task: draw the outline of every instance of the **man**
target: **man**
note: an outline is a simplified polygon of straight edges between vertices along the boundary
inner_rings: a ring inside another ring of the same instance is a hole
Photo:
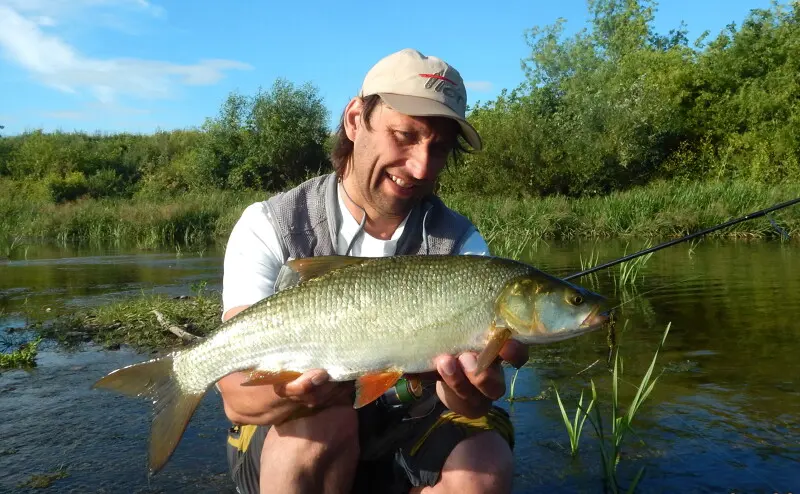
[[[359,95],[351,100],[343,112],[332,156],[336,172],[309,180],[294,189],[248,207],[233,230],[225,256],[223,319],[227,319],[280,288],[282,267],[287,259],[320,255],[388,256],[396,254],[489,253],[485,242],[470,221],[449,209],[433,194],[436,181],[450,154],[461,152],[460,136],[474,149],[481,149],[481,138],[465,118],[467,95],[461,75],[444,61],[407,48],[382,59],[367,73]],[[218,382],[227,417],[236,425],[229,436],[229,457],[232,475],[240,492],[311,493],[388,492],[494,492],[509,492],[513,471],[513,430],[506,414],[491,404],[505,393],[504,373],[498,361],[478,378],[474,374],[476,354],[443,355],[435,361],[437,372],[425,377],[429,396],[411,406],[390,407],[381,400],[357,411],[353,409],[353,383],[330,383],[324,370],[311,371],[288,383],[254,387],[240,387],[246,373],[231,374]],[[500,355],[518,366],[527,361],[527,348],[510,341]]]

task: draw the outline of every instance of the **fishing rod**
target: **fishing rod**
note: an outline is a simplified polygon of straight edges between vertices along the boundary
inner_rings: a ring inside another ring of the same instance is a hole
[[[757,218],[765,215],[771,212],[788,207],[795,204],[800,203],[800,198],[796,198],[770,207],[762,210],[751,213],[685,236],[677,239],[671,240],[650,248],[642,250],[585,270],[570,275],[563,278],[564,280],[568,280],[580,277],[615,265],[652,252],[686,241],[741,222]],[[779,227],[778,230],[785,234]],[[773,226],[777,227],[773,221]]]

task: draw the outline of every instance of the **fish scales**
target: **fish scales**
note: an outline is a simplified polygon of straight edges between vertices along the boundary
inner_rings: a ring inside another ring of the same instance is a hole
[[[410,373],[430,370],[430,361],[438,354],[449,352],[457,353],[475,345],[483,338],[494,317],[493,302],[506,281],[525,272],[525,267],[497,263],[488,258],[484,263],[460,262],[458,258],[444,259],[428,256],[418,259],[398,258],[393,263],[368,263],[342,270],[334,277],[323,276],[278,293],[250,308],[248,314],[237,319],[205,342],[176,358],[174,364],[182,389],[197,393],[229,372],[253,367],[268,371],[291,370],[301,372],[315,368],[325,368],[333,380],[348,380],[366,372],[396,367]]]

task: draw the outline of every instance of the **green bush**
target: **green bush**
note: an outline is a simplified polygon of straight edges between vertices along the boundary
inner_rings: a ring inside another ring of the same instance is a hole
[[[49,175],[46,181],[48,184],[52,199],[56,203],[61,203],[67,201],[72,201],[87,194],[89,190],[89,185],[87,180],[81,171],[72,171],[61,177],[54,174]]]

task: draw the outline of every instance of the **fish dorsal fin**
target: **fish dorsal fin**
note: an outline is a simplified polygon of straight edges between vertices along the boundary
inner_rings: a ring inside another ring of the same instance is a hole
[[[362,263],[373,258],[352,256],[330,255],[332,256],[320,256],[294,259],[287,262],[287,266],[296,272],[300,277],[299,281],[301,282],[321,276],[333,270],[348,266],[355,265]]]

